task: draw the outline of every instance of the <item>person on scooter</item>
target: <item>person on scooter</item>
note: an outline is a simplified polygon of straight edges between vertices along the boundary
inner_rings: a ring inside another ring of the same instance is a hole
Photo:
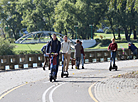
[[[69,66],[69,62],[70,62],[70,55],[71,55],[71,45],[70,42],[68,41],[68,39],[66,35],[64,37],[63,39],[65,40],[62,42],[62,44],[61,44],[61,50],[62,50],[62,53],[65,53],[62,55],[62,57],[64,56],[64,63],[63,63],[63,72],[67,72],[68,73],[68,66]],[[65,66],[66,65],[66,66]],[[65,68],[66,67],[66,68]]]
[[[113,38],[111,39],[112,43],[110,43],[108,47],[108,52],[110,49],[111,53],[110,63],[110,67],[112,67],[112,59],[113,61],[113,67],[117,67],[115,64],[115,60],[117,48],[117,43],[115,43],[115,39]]]
[[[56,62],[57,60],[56,69],[56,78],[57,76],[58,69],[59,63],[59,52],[61,48],[61,42],[57,39],[56,34],[52,34],[52,40],[48,43],[47,50],[47,55],[49,55],[51,53],[56,53],[54,54],[58,56],[57,57]],[[50,49],[52,50],[49,50]],[[49,51],[50,51],[50,52],[49,53]]]

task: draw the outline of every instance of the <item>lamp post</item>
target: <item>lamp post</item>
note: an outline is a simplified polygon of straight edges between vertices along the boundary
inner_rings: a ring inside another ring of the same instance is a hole
[[[91,24],[88,25],[91,27],[91,39],[93,39],[92,29],[93,25]]]
[[[77,31],[78,25],[74,25],[74,26],[76,30],[76,40],[77,38]]]

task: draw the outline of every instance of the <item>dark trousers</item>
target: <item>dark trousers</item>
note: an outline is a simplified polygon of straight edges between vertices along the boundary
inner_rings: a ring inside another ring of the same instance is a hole
[[[111,51],[111,55],[110,62],[110,67],[112,65],[112,61],[113,61],[113,65],[115,65],[115,63],[116,51]]]
[[[79,68],[80,62],[81,57],[76,57],[76,64],[77,68]]]

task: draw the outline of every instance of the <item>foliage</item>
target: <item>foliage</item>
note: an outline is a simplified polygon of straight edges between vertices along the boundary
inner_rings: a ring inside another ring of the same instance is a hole
[[[16,56],[17,55],[24,54],[41,54],[43,52],[39,51],[33,51],[27,50],[23,51],[21,50],[17,50],[19,51],[15,51]]]
[[[15,46],[10,44],[10,42],[9,41],[2,38],[0,38],[1,39],[0,44],[0,55],[13,55],[14,54],[13,50]]]
[[[111,40],[109,39],[104,39],[102,40],[101,41],[100,47],[101,46],[106,46],[110,44],[111,42]]]

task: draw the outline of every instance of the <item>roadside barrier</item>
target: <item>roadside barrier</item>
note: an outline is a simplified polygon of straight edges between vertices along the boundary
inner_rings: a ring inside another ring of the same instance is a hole
[[[14,70],[19,69],[28,68],[41,67],[43,62],[44,62],[44,58],[43,54],[29,54],[25,55],[10,55],[0,56],[0,70],[8,70],[6,69],[10,70],[11,68],[11,70],[16,69]],[[102,62],[110,61],[110,51],[104,50],[97,50],[93,51],[85,51],[85,63],[89,63]],[[128,49],[118,49],[116,57],[116,60],[128,60],[136,58],[134,57],[132,52]],[[62,57],[60,54],[59,61],[60,59],[60,63],[61,65]],[[74,58],[74,52],[72,52],[71,55],[72,58]]]

